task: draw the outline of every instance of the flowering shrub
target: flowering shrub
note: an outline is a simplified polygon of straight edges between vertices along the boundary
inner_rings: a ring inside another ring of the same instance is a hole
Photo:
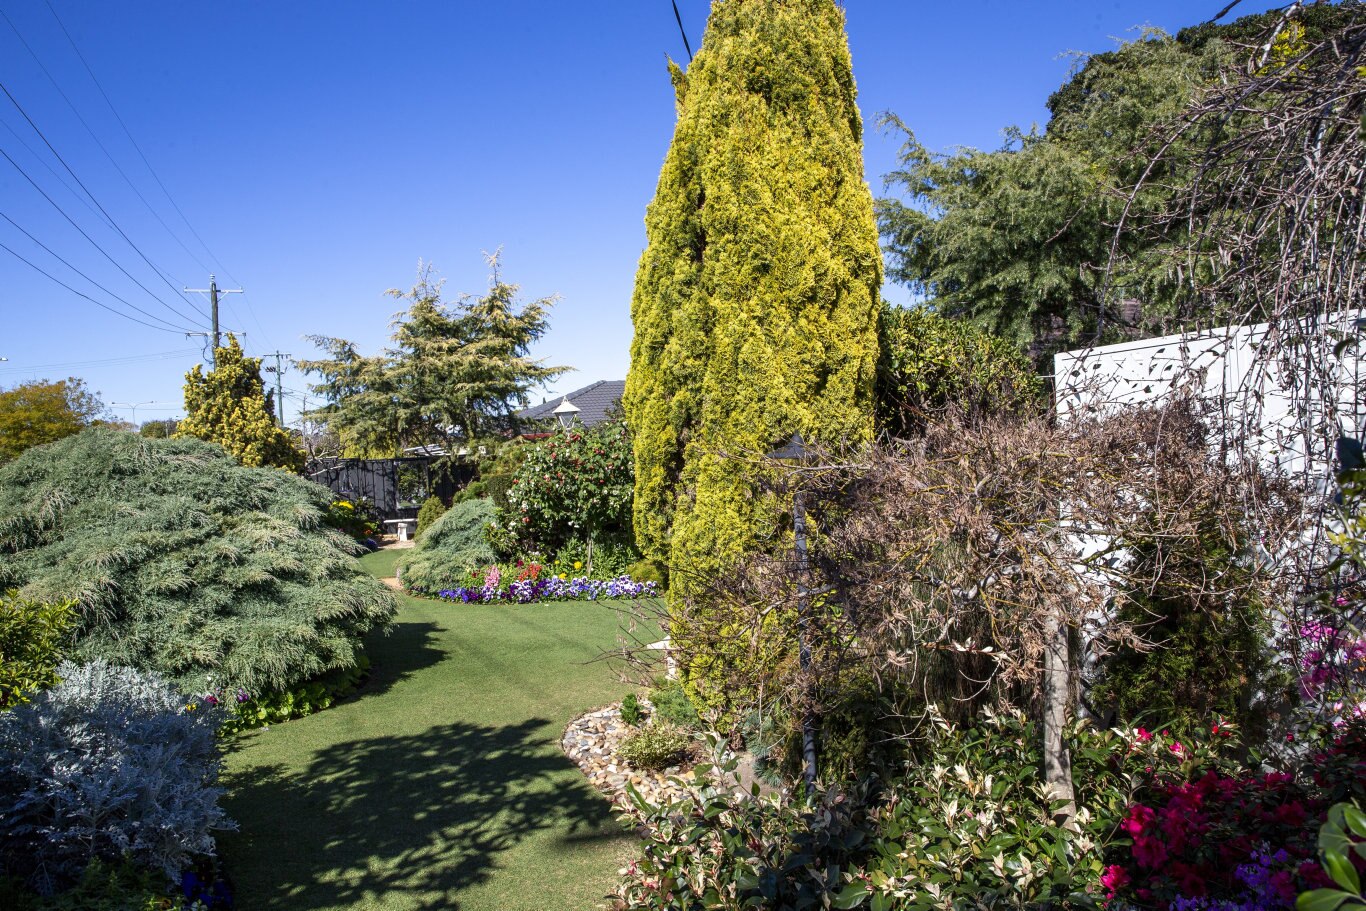
[[[1366,795],[1366,724],[1356,723],[1335,728],[1330,725],[1315,730],[1300,773],[1237,770],[1228,764],[1187,763],[1175,774],[1154,774],[1149,792],[1129,808],[1121,825],[1122,837],[1115,842],[1121,860],[1107,869],[1106,884],[1109,895],[1143,907],[1171,908],[1180,911],[1274,911],[1293,908],[1299,892],[1328,884],[1314,857],[1318,827],[1331,803]],[[1174,741],[1166,742],[1167,749],[1187,749]],[[1221,736],[1217,724],[1211,738]]]
[[[214,786],[220,769],[214,731],[222,715],[215,706],[188,701],[157,675],[97,662],[82,666],[65,663],[57,669],[62,681],[12,711],[0,714],[0,869],[46,893],[74,882],[93,860],[129,860],[174,879],[197,856],[214,852],[213,831],[232,827],[217,803],[222,790]]]
[[[636,806],[650,834],[641,859],[627,868],[619,897],[631,909],[786,908],[790,907],[886,909],[1096,907],[1119,874],[1105,869],[1103,853],[1147,775],[1179,777],[1184,769],[1209,759],[1200,749],[1176,749],[1144,732],[1099,732],[1079,724],[1070,729],[1068,738],[1077,785],[1077,830],[1057,826],[1042,794],[1040,736],[1036,726],[1018,714],[988,716],[972,728],[960,729],[939,721],[929,744],[931,760],[910,766],[878,794],[821,787],[808,797],[804,793],[751,797],[720,787],[701,768],[680,802],[659,808],[637,799]],[[718,764],[733,771],[733,757],[719,756]]]
[[[1339,626],[1317,621],[1309,621],[1299,626],[1298,633],[1303,649],[1299,661],[1299,684],[1301,696],[1308,702],[1317,704],[1323,716],[1340,726],[1351,720],[1366,717],[1366,637],[1345,625]],[[1348,598],[1339,595],[1334,602],[1337,608],[1348,608]]]
[[[507,508],[500,511],[495,538],[507,553],[558,553],[572,542],[592,540],[599,543],[631,539],[631,515],[634,491],[634,474],[630,434],[621,422],[605,422],[588,429],[578,426],[557,432],[554,436],[528,449],[507,490]]]
[[[626,576],[605,580],[595,580],[584,577],[567,578],[560,576],[529,577],[502,584],[503,578],[499,567],[491,566],[485,572],[483,583],[478,586],[464,586],[436,592],[439,599],[467,603],[492,603],[503,602],[530,603],[542,601],[583,600],[654,597],[658,592],[654,582],[635,582]]]

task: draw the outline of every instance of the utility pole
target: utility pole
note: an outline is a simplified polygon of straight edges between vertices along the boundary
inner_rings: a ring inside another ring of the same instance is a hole
[[[219,294],[243,293],[243,289],[219,289],[216,283],[215,275],[210,274],[210,287],[206,289],[197,289],[185,288],[185,293],[205,293],[210,295],[212,330],[210,334],[213,342],[213,364],[216,369],[216,351],[221,345],[221,338],[219,316]],[[202,336],[206,333],[187,333],[187,336]]]
[[[273,356],[276,360],[276,365],[272,367],[265,367],[264,369],[275,374],[276,387],[275,414],[277,426],[283,427],[283,392],[282,387],[283,365],[282,360],[293,356],[279,351],[262,355],[262,359]]]

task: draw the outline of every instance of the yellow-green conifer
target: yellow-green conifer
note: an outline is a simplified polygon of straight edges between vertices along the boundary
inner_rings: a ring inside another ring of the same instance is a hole
[[[645,556],[670,562],[674,592],[686,596],[690,584],[754,549],[778,521],[774,502],[757,494],[750,470],[732,456],[766,451],[800,431],[808,441],[860,443],[871,438],[881,262],[870,191],[863,176],[861,120],[841,9],[834,0],[715,0],[701,50],[685,73],[672,66],[679,120],[646,221],[648,246],[640,261],[632,303],[635,336],[623,407],[634,434],[636,470],[635,529]]]
[[[276,425],[267,405],[260,373],[260,358],[246,358],[235,336],[228,334],[228,345],[216,349],[215,368],[205,374],[202,365],[196,365],[187,375],[184,389],[186,417],[179,423],[175,438],[192,437],[220,444],[245,467],[275,466],[297,472],[303,469],[303,453],[295,447],[288,433]]]

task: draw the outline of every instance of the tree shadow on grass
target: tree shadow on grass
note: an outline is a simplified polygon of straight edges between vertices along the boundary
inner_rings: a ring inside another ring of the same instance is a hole
[[[362,905],[459,909],[462,891],[487,880],[499,864],[499,855],[535,833],[553,827],[564,844],[621,836],[608,803],[564,773],[577,771],[547,735],[555,729],[541,718],[509,726],[443,725],[417,735],[384,737],[332,746],[317,754],[306,770],[287,773],[282,767],[256,767],[233,777],[227,808],[242,830],[225,838],[230,873],[236,880],[241,908],[287,908],[293,911]]]
[[[439,628],[434,622],[395,622],[387,632],[375,631],[367,635],[363,645],[363,653],[371,662],[370,677],[356,695],[372,695],[386,692],[395,685],[440,662],[446,657],[445,651],[435,645]]]

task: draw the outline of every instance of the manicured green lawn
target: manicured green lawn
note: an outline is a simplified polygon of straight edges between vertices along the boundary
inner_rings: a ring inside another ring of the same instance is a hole
[[[619,699],[626,689],[598,656],[614,644],[622,618],[610,602],[511,606],[456,605],[403,597],[394,632],[369,644],[374,675],[361,694],[325,712],[244,736],[228,756],[226,808],[242,829],[219,840],[243,910],[424,909],[563,911],[597,908],[634,845],[601,797],[588,786],[557,745],[563,727],[579,712]],[[395,552],[382,552],[363,559],[372,573],[391,576]]]

